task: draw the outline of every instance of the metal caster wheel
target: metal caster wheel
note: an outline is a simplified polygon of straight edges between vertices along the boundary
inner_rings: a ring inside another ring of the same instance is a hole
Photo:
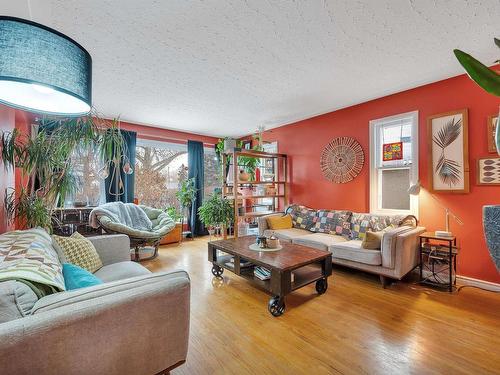
[[[285,307],[284,298],[281,298],[277,296],[272,298],[271,298],[268,304],[268,309],[271,314],[275,317],[278,317],[282,315],[285,311]]]
[[[220,278],[218,277],[222,277],[222,276],[224,269],[221,267],[215,264],[214,264],[211,271],[214,276]]]
[[[322,294],[323,294],[327,291],[328,285],[326,277],[325,279],[321,279],[317,281],[316,280],[316,285],[315,285],[317,293],[321,295]]]

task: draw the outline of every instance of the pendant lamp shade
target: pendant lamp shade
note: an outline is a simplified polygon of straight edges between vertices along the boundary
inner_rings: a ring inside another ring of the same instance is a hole
[[[87,114],[91,109],[92,61],[89,53],[75,41],[57,31],[42,25],[27,20],[5,16],[0,16],[0,103],[13,107],[44,114],[72,116],[79,116]]]

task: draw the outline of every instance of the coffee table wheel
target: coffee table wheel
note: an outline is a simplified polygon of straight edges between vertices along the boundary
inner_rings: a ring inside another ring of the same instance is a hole
[[[222,276],[224,269],[218,265],[217,264],[213,264],[212,271],[211,269],[212,274],[216,277],[222,277]]]
[[[317,280],[315,285],[317,293],[321,295],[322,294],[323,294],[327,291],[328,285],[327,279],[326,278],[322,278],[324,279]]]
[[[285,311],[285,306],[284,299],[283,297],[275,296],[270,299],[268,305],[268,309],[271,314],[275,317],[278,317],[282,315]]]

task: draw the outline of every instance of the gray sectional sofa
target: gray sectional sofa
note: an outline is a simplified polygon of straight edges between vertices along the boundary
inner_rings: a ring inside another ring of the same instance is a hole
[[[190,311],[190,281],[187,273],[183,271],[152,273],[142,266],[130,260],[130,244],[126,235],[111,235],[90,238],[103,262],[103,267],[94,273],[104,284],[52,294],[38,298],[32,290],[21,282],[14,280],[0,281],[0,374],[35,374],[39,375],[60,374],[96,374],[117,375],[156,374],[176,367],[186,361],[189,333]],[[47,237],[37,241],[47,246]],[[57,254],[54,248],[48,248],[49,254]]]
[[[284,241],[329,251],[332,253],[332,259],[333,263],[380,275],[381,282],[384,287],[393,279],[400,280],[418,265],[418,235],[424,232],[425,228],[412,225],[400,225],[405,216],[399,215],[377,215],[335,210],[316,210],[301,206],[291,206],[285,211],[292,216],[293,228],[271,230],[266,219],[271,216],[281,215],[285,213],[280,213],[259,217],[259,234],[269,236],[273,235]],[[362,239],[366,231],[380,231],[385,230],[381,243],[380,249],[366,249],[362,247]]]

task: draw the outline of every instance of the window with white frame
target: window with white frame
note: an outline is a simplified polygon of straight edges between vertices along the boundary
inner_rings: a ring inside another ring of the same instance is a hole
[[[418,182],[418,112],[416,111],[370,121],[370,212],[375,213],[405,213],[418,215],[418,197],[408,194],[408,187]]]

